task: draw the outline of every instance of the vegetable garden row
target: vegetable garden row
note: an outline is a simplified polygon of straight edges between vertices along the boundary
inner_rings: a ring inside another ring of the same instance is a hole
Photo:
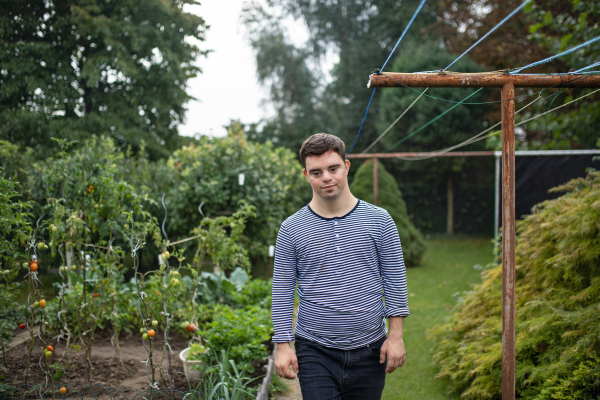
[[[205,215],[210,206],[198,207],[202,201],[210,204],[211,198],[195,199],[200,224],[171,242],[168,237],[170,220],[178,221],[163,193],[156,201],[147,186],[135,187],[123,179],[122,160],[110,141],[98,140],[72,152],[63,142],[59,154],[42,168],[38,181],[48,195],[45,202],[29,200],[20,182],[1,177],[4,226],[2,237],[2,351],[19,330],[27,331],[26,365],[19,380],[7,384],[50,385],[64,395],[70,387],[63,376],[73,367],[73,357],[81,353],[85,358],[85,368],[77,382],[94,383],[93,349],[97,332],[109,334],[114,353],[111,363],[121,363],[119,338],[124,334],[136,335],[148,354],[144,361],[149,386],[152,390],[175,389],[172,364],[177,355],[168,343],[173,334],[183,336],[191,345],[187,359],[202,361],[203,380],[188,382],[194,388],[196,384],[222,398],[245,398],[252,395],[268,354],[272,329],[270,318],[270,281],[250,278],[251,257],[244,244],[247,221],[259,218],[251,194],[235,200],[235,211]],[[43,383],[32,380],[34,368],[43,371]],[[45,350],[38,356],[35,350],[41,345]],[[243,144],[246,151],[258,146]]]

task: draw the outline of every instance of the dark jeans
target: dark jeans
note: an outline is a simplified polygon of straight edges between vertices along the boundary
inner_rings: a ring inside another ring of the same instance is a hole
[[[379,360],[381,347],[385,340],[386,336],[367,346],[351,350],[343,350],[326,347],[304,338],[295,336],[295,349],[298,361],[299,371],[298,376],[302,394],[304,400],[348,400],[352,399],[371,400],[380,400],[385,383],[385,371],[388,362],[381,364]]]

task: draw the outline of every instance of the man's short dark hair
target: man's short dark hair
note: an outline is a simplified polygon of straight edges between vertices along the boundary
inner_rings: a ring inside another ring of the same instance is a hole
[[[345,161],[345,144],[341,139],[334,135],[323,133],[318,133],[311,136],[304,141],[299,152],[302,164],[305,169],[305,161],[308,156],[319,156],[328,152],[333,151],[340,155],[341,159]]]

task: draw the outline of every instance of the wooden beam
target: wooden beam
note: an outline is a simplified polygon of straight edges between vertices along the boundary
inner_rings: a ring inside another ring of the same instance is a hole
[[[467,151],[463,152],[450,152],[442,154],[423,152],[412,152],[390,153],[376,153],[354,154],[347,154],[346,157],[348,159],[359,159],[382,158],[412,157],[418,157],[429,156],[433,155],[436,157],[458,157],[481,156],[494,156],[494,151]]]
[[[391,73],[386,72],[380,75],[375,74],[371,75],[367,86],[375,88],[396,87],[401,87],[405,86],[412,87],[472,87],[476,88],[483,87],[501,87],[510,82],[516,87],[554,87],[561,88],[565,87],[594,88],[600,87],[600,75],[516,75],[494,74],[451,74],[445,75],[434,73],[422,74],[414,73]]]
[[[502,400],[514,400],[516,395],[515,388],[515,170],[515,112],[514,85],[509,81],[502,89],[502,216],[503,222],[502,245],[502,333]]]

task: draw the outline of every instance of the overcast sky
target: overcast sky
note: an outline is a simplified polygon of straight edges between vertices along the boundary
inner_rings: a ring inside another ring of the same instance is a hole
[[[201,57],[195,62],[203,71],[198,77],[188,81],[188,93],[199,100],[187,103],[186,122],[179,127],[179,134],[187,136],[202,134],[222,137],[226,132],[223,126],[228,125],[231,119],[238,119],[244,123],[257,122],[271,113],[261,105],[261,101],[267,98],[268,92],[257,83],[255,56],[247,38],[244,26],[239,20],[244,0],[202,0],[202,6],[185,7],[185,11],[194,13],[204,18],[210,28],[206,34],[206,41],[199,43],[200,48],[213,50],[206,58]],[[308,37],[306,30],[302,24],[290,21],[293,43],[303,43]]]

